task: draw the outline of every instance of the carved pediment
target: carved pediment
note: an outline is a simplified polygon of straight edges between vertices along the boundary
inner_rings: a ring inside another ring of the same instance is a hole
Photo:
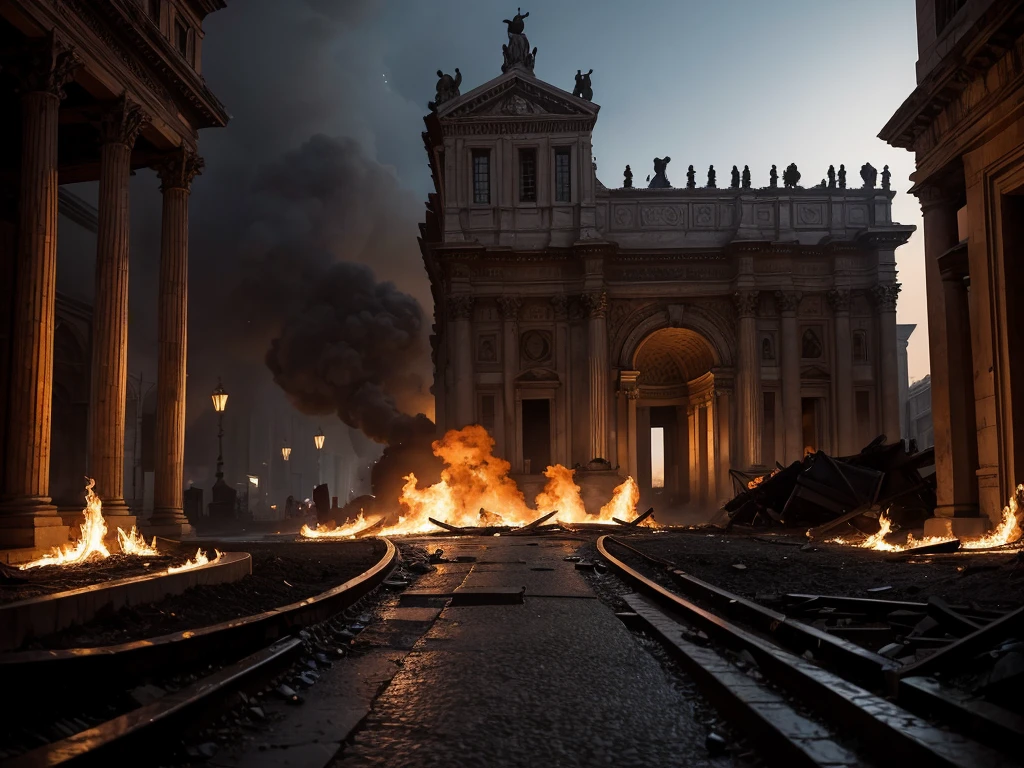
[[[516,386],[535,386],[556,387],[560,385],[560,380],[558,374],[553,370],[541,367],[534,367],[526,370],[516,376],[515,380]]]
[[[442,120],[476,118],[551,116],[579,117],[595,117],[599,107],[541,81],[523,76],[514,70],[445,104],[437,112]]]
[[[801,374],[801,379],[818,380],[830,380],[830,373],[828,369],[819,365],[808,365],[802,367]]]

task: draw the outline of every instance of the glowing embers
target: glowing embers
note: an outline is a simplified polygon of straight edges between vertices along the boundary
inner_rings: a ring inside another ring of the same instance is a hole
[[[915,539],[912,534],[908,534],[906,544],[894,544],[885,540],[892,530],[892,522],[885,512],[879,516],[879,530],[855,546],[866,549],[889,552],[899,552],[955,541],[954,537],[928,537],[921,539]],[[841,538],[831,539],[831,543],[844,544],[851,543]]]
[[[167,572],[171,574],[180,572],[219,562],[222,556],[222,552],[215,550],[215,558],[210,560],[205,552],[198,548],[195,559],[188,559],[182,566],[172,566],[168,567]]]
[[[1015,495],[1011,497],[1008,504],[1003,510],[1001,521],[994,531],[981,538],[968,541],[963,543],[965,549],[980,549],[1000,546],[1018,541],[1022,535],[1022,530],[1020,525],[1021,503],[1024,503],[1024,484],[1019,484],[1015,491]]]
[[[80,526],[81,534],[77,542],[60,547],[56,547],[48,554],[36,560],[20,566],[20,570],[53,565],[71,565],[83,563],[91,559],[107,558],[111,555],[104,543],[107,527],[103,517],[101,500],[93,491],[95,481],[89,478],[86,490],[86,506],[84,510],[85,522]],[[119,534],[123,533],[118,529]]]

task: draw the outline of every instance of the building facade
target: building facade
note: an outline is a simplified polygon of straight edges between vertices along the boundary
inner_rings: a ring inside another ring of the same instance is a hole
[[[906,406],[906,415],[908,428],[907,439],[915,441],[919,449],[923,450],[934,446],[934,437],[931,410],[931,388],[930,375],[911,384],[909,388]]]
[[[10,309],[0,315],[0,415],[4,452],[0,493],[0,550],[28,552],[67,541],[68,526],[53,501],[50,463],[54,459],[55,349],[60,338],[56,312],[58,185],[98,180],[95,293],[89,342],[88,467],[107,512],[121,528],[136,522],[125,499],[124,464],[128,315],[128,179],[134,168],[157,168],[163,197],[158,341],[160,346],[155,433],[154,513],[148,525],[155,534],[179,535],[189,529],[182,512],[187,296],[188,204],[190,185],[203,164],[196,152],[199,129],[226,125],[227,113],[201,77],[203,18],[224,6],[223,0],[61,0],[13,0],[0,4],[0,191],[0,306]]]
[[[583,488],[606,477],[635,476],[644,494],[663,492],[672,503],[714,504],[733,494],[728,469],[755,470],[797,460],[809,449],[852,454],[880,433],[899,440],[901,416],[897,346],[895,251],[915,229],[893,222],[887,173],[880,188],[869,165],[856,184],[847,185],[844,168],[821,187],[801,188],[795,166],[765,187],[752,187],[747,172],[697,180],[691,167],[685,188],[670,186],[669,158],[657,159],[651,186],[610,188],[599,181],[592,155],[592,133],[600,108],[587,98],[589,85],[573,95],[533,76],[533,56],[511,24],[504,74],[462,95],[454,79],[443,75],[423,134],[435,186],[421,234],[421,247],[435,302],[434,364],[437,423],[440,431],[480,422],[495,437],[497,448],[526,486],[551,462],[578,467]]]
[[[939,506],[925,533],[973,532],[999,518],[1003,507],[1024,475],[1024,331],[1024,305],[1017,299],[1024,288],[1024,264],[1019,255],[1024,232],[1024,4],[1018,0],[917,0],[918,42],[917,87],[879,134],[887,143],[913,151],[917,157],[912,190],[923,209],[930,350],[931,411],[933,419]]]

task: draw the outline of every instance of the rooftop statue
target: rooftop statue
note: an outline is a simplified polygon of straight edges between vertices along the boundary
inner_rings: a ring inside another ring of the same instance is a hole
[[[695,184],[695,172],[694,167],[690,165],[687,172],[687,189],[694,189],[696,185]]]
[[[846,174],[845,165],[841,163],[838,173],[838,181],[840,189],[846,189]]]
[[[776,165],[773,164],[771,168],[770,175],[770,187],[777,187],[778,175]]]
[[[891,181],[890,183],[891,175],[888,165],[884,165],[881,175],[882,185],[882,190],[889,190],[891,187]]]
[[[834,165],[830,165],[827,172],[828,184],[828,188],[835,188],[836,184],[836,175]]]
[[[594,71],[591,69],[584,75],[578,68],[575,78],[575,86],[573,91],[573,95],[590,101],[593,95],[590,77]]]
[[[751,176],[749,166],[745,164],[742,174],[742,187],[745,189],[749,189],[751,186]]]
[[[624,181],[623,188],[633,188],[633,175],[630,166],[627,164],[625,168],[624,175]]]
[[[733,165],[731,173],[731,182],[730,184],[731,188],[738,188],[740,184],[740,174],[737,166]]]
[[[707,187],[710,188],[716,188],[716,173],[712,164],[711,166],[710,164],[708,172]]]
[[[876,183],[877,175],[876,169],[868,163],[865,163],[860,170],[860,174],[864,183],[864,188],[874,188]]]
[[[504,61],[502,68],[503,73],[514,67],[524,67],[532,76],[537,52],[536,46],[531,52],[528,40],[524,33],[525,26],[524,21],[530,13],[523,14],[520,7],[512,20],[506,19],[502,22],[507,24],[508,44],[502,46]]]
[[[460,96],[459,86],[461,85],[462,77],[459,68],[455,68],[456,77],[444,73],[440,70],[436,71],[439,79],[436,88],[435,100],[427,103],[431,112],[436,111],[439,106],[451,100]]]
[[[664,158],[655,158],[653,159],[655,173],[653,178],[650,182],[648,188],[671,188],[671,184],[667,178],[666,171],[667,166],[671,159],[667,156]]]
[[[796,188],[801,176],[795,163],[791,163],[785,170],[783,175],[784,185],[787,188]]]

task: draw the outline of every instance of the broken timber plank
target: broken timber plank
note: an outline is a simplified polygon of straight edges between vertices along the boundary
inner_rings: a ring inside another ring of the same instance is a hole
[[[928,606],[927,611],[929,616],[940,624],[949,634],[961,637],[972,633],[983,627],[981,623],[972,620],[952,609],[945,601],[938,597],[933,596],[928,599]]]
[[[858,507],[836,518],[831,521],[807,530],[807,536],[812,542],[821,539],[827,533],[842,524],[846,523],[854,518],[866,513],[872,511],[873,507],[869,503]]]
[[[555,510],[540,517],[524,526],[510,530],[508,535],[515,535],[533,531],[545,522],[557,514],[558,510]]]

